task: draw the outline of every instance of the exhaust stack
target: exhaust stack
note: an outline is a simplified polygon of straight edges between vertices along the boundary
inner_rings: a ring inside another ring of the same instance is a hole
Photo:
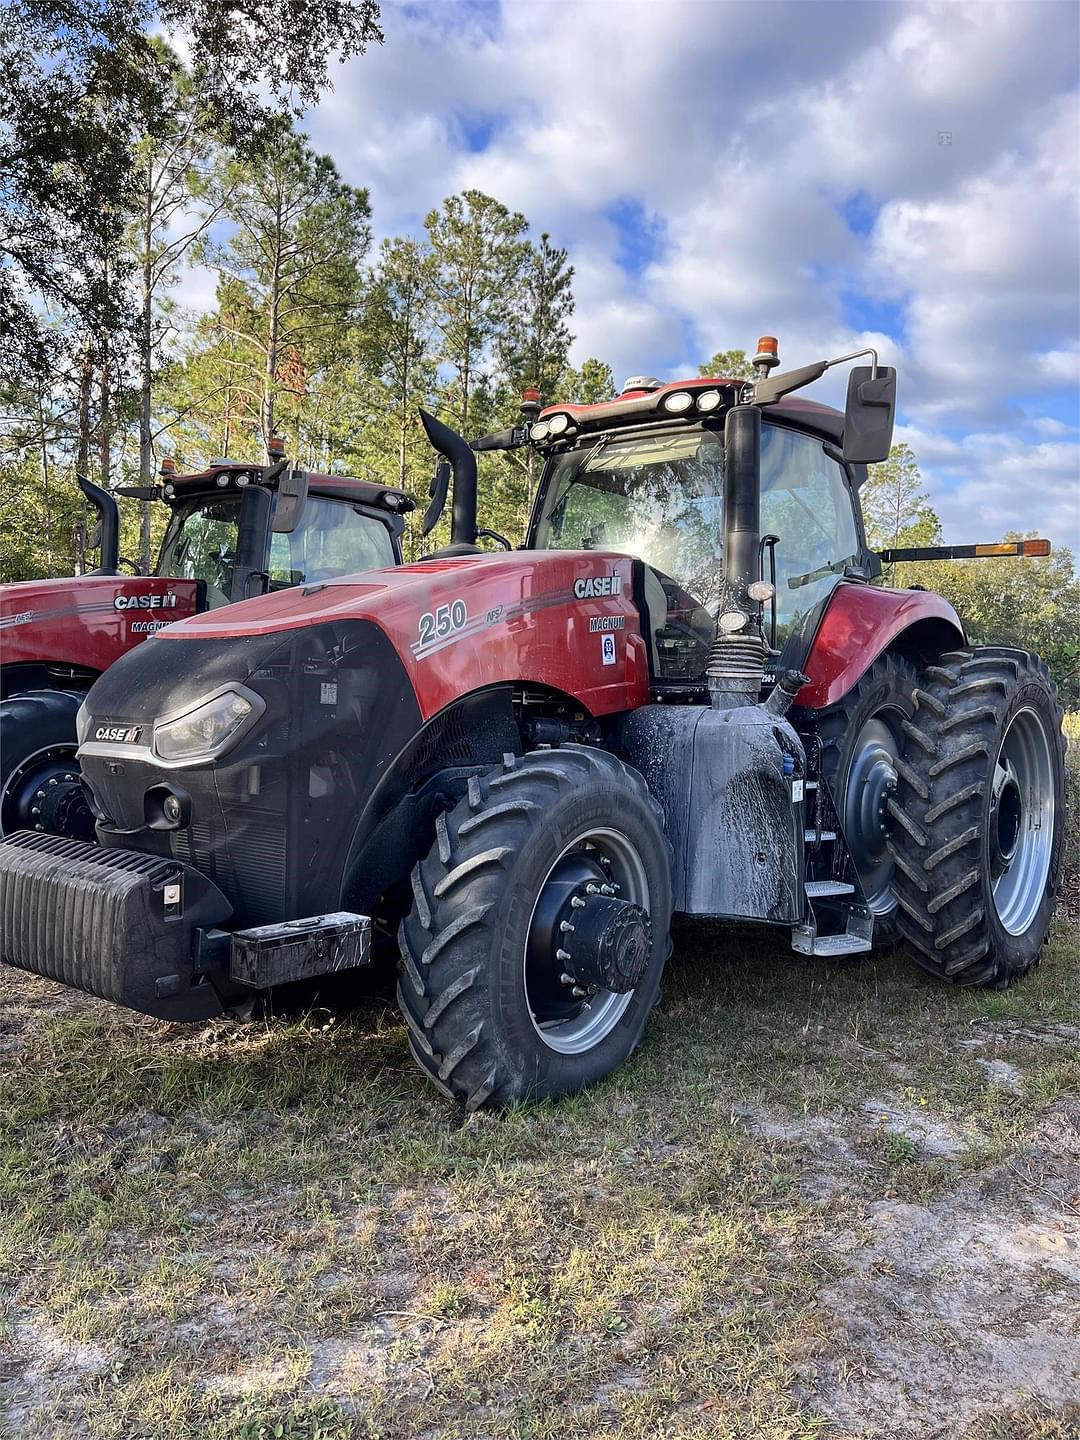
[[[766,645],[761,626],[761,604],[750,596],[750,588],[759,578],[761,413],[755,405],[738,405],[728,412],[725,422],[725,452],[723,510],[724,537],[723,542],[724,583],[716,619],[716,634],[709,656],[706,673],[712,708],[725,709],[756,703],[762,686]]]
[[[469,444],[452,429],[421,408],[419,414],[429,441],[434,449],[449,461],[453,474],[451,541],[452,545],[474,545],[477,537],[477,465],[475,456]]]

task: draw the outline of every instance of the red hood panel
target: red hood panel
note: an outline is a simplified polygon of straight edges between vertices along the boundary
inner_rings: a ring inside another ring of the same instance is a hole
[[[462,695],[495,684],[518,681],[551,687],[575,698],[593,714],[606,714],[644,704],[649,694],[647,655],[632,592],[632,561],[626,556],[593,552],[551,551],[501,553],[436,560],[337,579],[324,585],[281,592],[193,618],[163,633],[167,640],[264,634],[340,620],[367,620],[377,625],[390,638],[409,673],[425,718]]]
[[[5,664],[32,662],[71,665],[99,672],[164,625],[195,614],[198,586],[196,581],[151,577],[111,576],[60,577],[0,585],[0,659]]]

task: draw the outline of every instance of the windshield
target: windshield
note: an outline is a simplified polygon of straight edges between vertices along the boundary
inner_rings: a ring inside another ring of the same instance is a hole
[[[242,493],[232,493],[195,497],[176,506],[169,521],[163,541],[158,570],[161,575],[205,581],[208,607],[215,608],[229,602],[236,559],[236,551]]]
[[[382,521],[347,502],[309,495],[295,531],[272,534],[268,568],[271,591],[301,584],[319,582],[368,569],[394,565],[395,558],[390,530]],[[194,497],[177,506],[166,529],[158,573],[205,581],[208,606],[212,609],[230,602],[243,492]]]
[[[272,536],[269,565],[270,588],[276,590],[294,585],[316,583],[370,569],[394,565],[394,553],[390,530],[382,521],[349,503],[309,495],[299,523],[291,533],[277,533]]]
[[[586,447],[559,457],[536,530],[537,548],[609,550],[636,556],[670,577],[703,606],[719,598],[722,523],[723,449],[719,436],[712,432],[682,431],[675,435],[613,440],[591,451]]]
[[[720,597],[723,537],[723,443],[717,431],[683,430],[675,434],[613,439],[599,447],[584,445],[557,458],[535,529],[537,548],[610,550],[639,557],[713,613]],[[857,561],[859,548],[851,501],[841,466],[827,455],[821,442],[813,436],[765,423],[761,432],[761,533],[780,536],[776,549],[778,634],[782,637],[839,582],[845,565]]]

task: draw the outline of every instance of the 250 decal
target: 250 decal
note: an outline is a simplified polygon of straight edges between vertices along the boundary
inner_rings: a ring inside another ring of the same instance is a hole
[[[468,614],[465,602],[459,598],[449,604],[440,606],[433,612],[425,612],[419,616],[418,643],[417,648],[421,649],[448,637],[464,628],[468,621]]]

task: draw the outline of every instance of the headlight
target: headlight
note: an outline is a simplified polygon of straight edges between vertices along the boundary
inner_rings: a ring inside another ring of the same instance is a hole
[[[533,424],[530,431],[530,436],[533,441],[539,441],[547,437],[549,433],[549,422],[545,420]]]
[[[90,729],[91,719],[86,703],[82,702],[77,712],[75,726],[78,745],[82,745],[87,738]]]
[[[156,722],[154,726],[154,751],[161,759],[174,762],[213,758],[220,754],[256,714],[256,704],[261,713],[262,703],[255,695],[246,696],[235,689],[228,688],[208,698],[186,713],[169,720]]]
[[[687,392],[674,392],[665,397],[662,403],[664,410],[670,413],[683,413],[693,405],[693,396]]]
[[[548,432],[550,436],[555,436],[564,432],[569,426],[569,416],[565,414],[556,414],[549,419],[548,424]]]
[[[722,397],[719,391],[715,390],[698,393],[696,404],[699,411],[705,412],[709,412],[715,409],[720,405]]]

